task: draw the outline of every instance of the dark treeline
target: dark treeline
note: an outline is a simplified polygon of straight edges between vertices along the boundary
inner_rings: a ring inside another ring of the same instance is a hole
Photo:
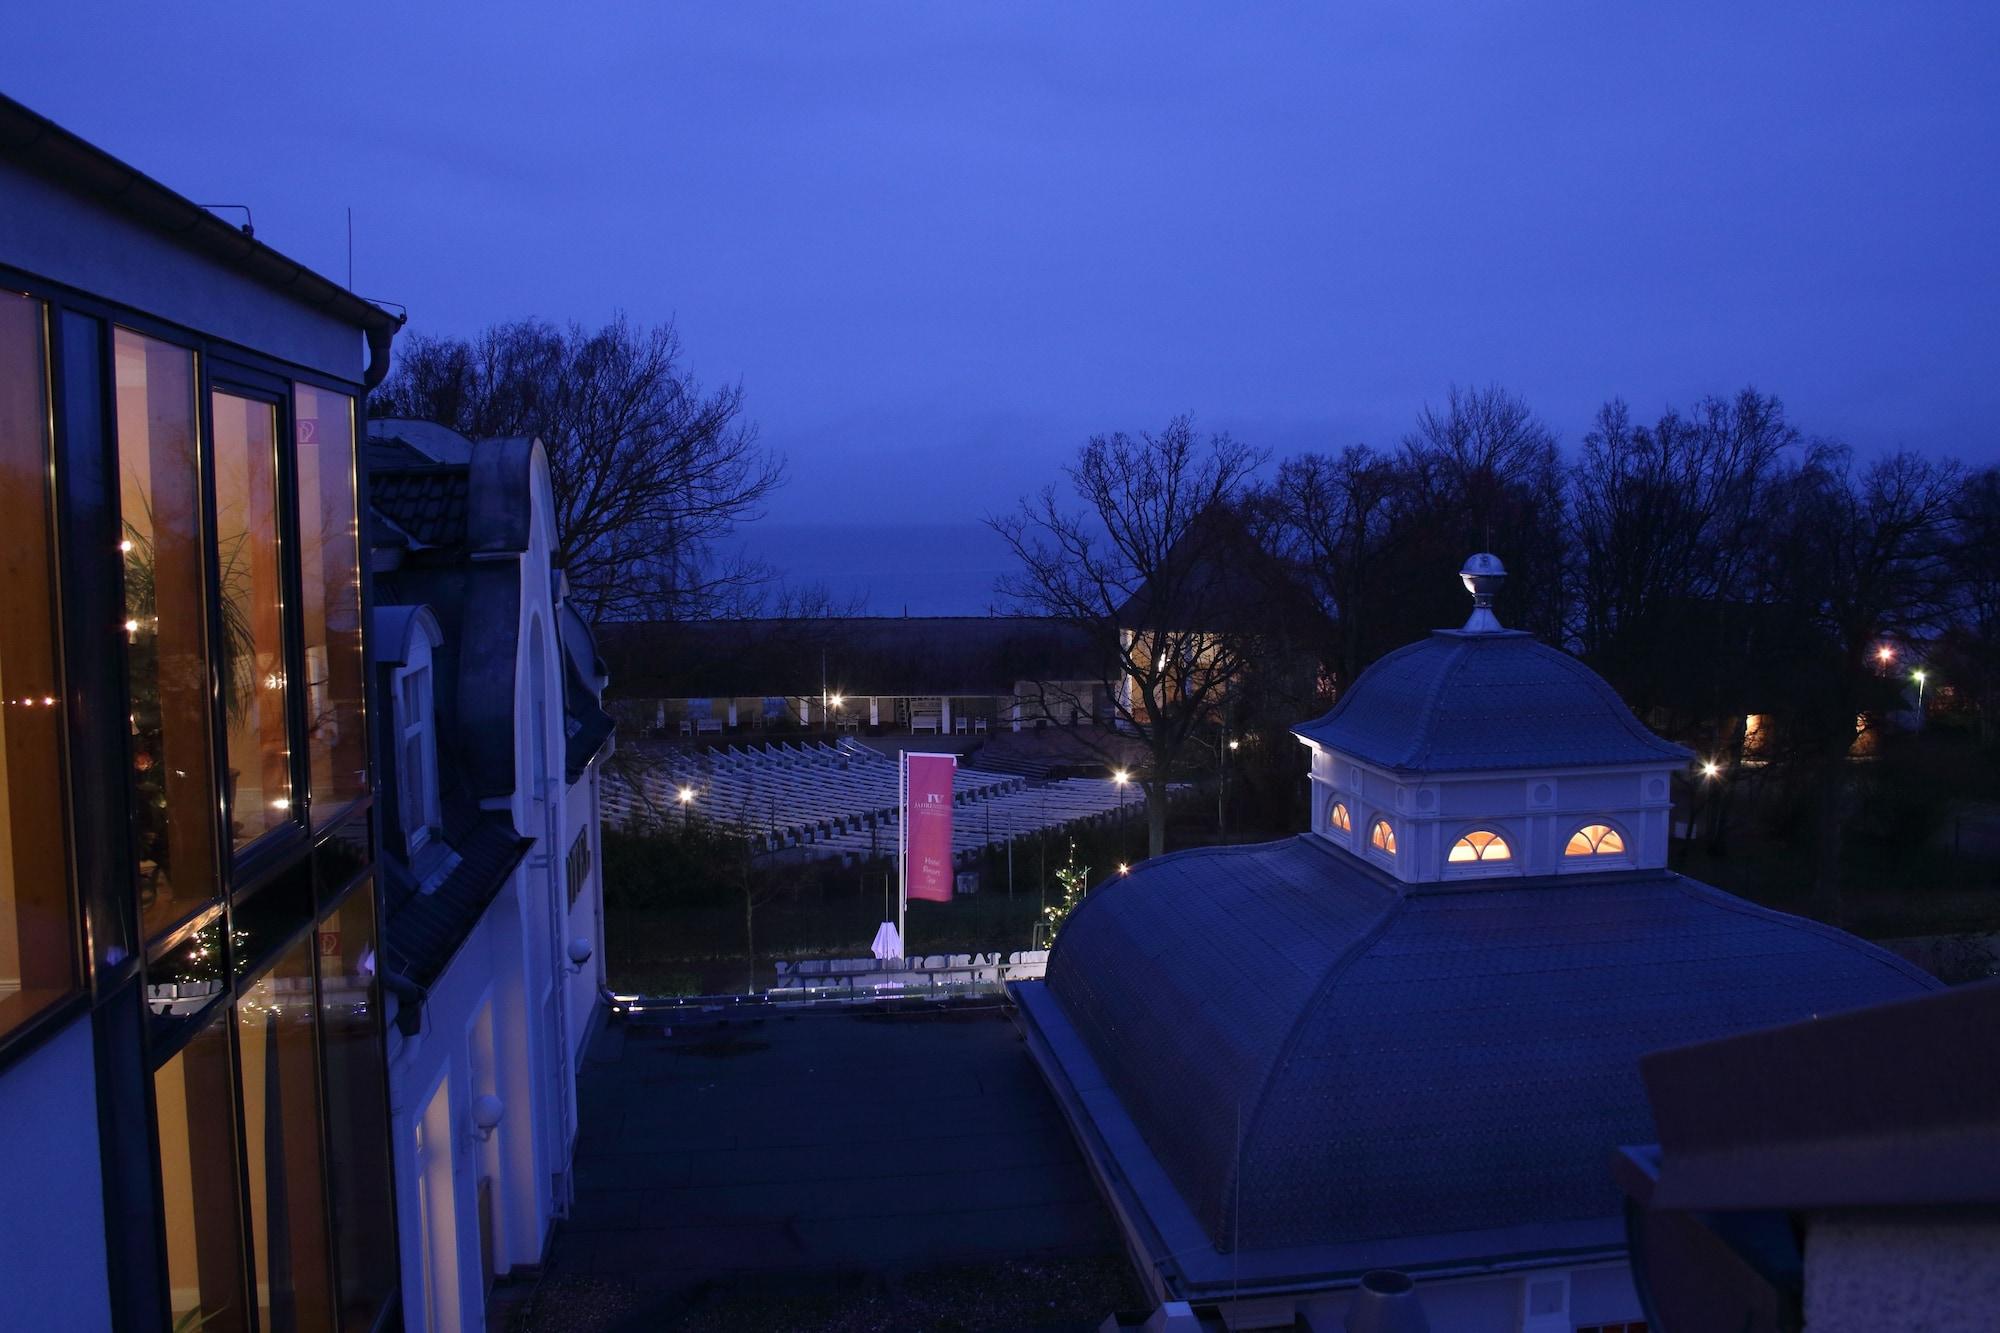
[[[1363,445],[1284,460],[1270,484],[1246,488],[1239,500],[1264,539],[1311,588],[1326,615],[1324,660],[1336,689],[1381,655],[1438,627],[1462,623],[1468,606],[1453,574],[1475,549],[1498,553],[1511,575],[1499,608],[1503,621],[1577,653],[1608,678],[1643,718],[1726,766],[1742,758],[1747,717],[1758,715],[1812,812],[1816,891],[1827,913],[1835,914],[1846,772],[1860,717],[1902,709],[1911,669],[1925,669],[1934,693],[1975,718],[1989,743],[2000,689],[2000,473],[1902,451],[1864,462],[1843,446],[1802,433],[1777,399],[1749,388],[1640,421],[1621,400],[1605,404],[1568,460],[1553,433],[1514,395],[1491,388],[1453,391],[1391,451]]]

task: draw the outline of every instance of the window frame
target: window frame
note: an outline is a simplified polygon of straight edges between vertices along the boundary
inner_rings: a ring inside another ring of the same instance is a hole
[[[1489,823],[1464,825],[1445,845],[1442,872],[1444,878],[1471,878],[1525,874],[1516,838],[1505,829]],[[1481,834],[1489,835],[1488,848],[1496,841],[1505,849],[1506,856],[1490,858],[1480,855],[1470,860],[1454,860],[1451,854],[1462,843],[1469,843],[1470,837]]]
[[[422,651],[412,648],[407,661],[393,672],[391,706],[397,744],[395,759],[396,810],[407,854],[413,855],[441,830],[441,805],[437,772],[433,661],[427,637],[419,636]],[[412,740],[417,742],[423,768],[421,789],[413,790],[404,757]],[[423,822],[413,825],[409,817],[414,797]],[[420,687],[414,695],[416,717],[411,716],[409,697],[412,684]]]
[[[1335,836],[1351,844],[1354,836],[1352,813],[1345,801],[1336,795],[1329,803],[1327,809],[1326,831],[1329,836]]]
[[[1387,863],[1395,863],[1398,851],[1398,838],[1393,822],[1384,814],[1377,813],[1369,820],[1366,846],[1371,855]],[[1376,840],[1378,830],[1386,834],[1386,846]]]
[[[1636,864],[1633,839],[1629,831],[1617,821],[1602,815],[1592,815],[1573,827],[1562,837],[1561,850],[1556,858],[1559,873],[1578,873],[1592,870],[1628,868]],[[1622,844],[1618,852],[1605,852],[1594,849],[1588,853],[1572,854],[1568,849],[1571,842],[1586,830],[1595,827],[1605,828],[1607,836],[1616,836]]]
[[[0,1031],[0,1071],[64,1027],[90,1004],[93,979],[92,961],[87,946],[87,912],[79,862],[82,849],[76,836],[75,807],[78,794],[71,742],[80,704],[72,685],[71,617],[68,613],[71,571],[66,562],[70,544],[67,469],[60,463],[68,441],[62,332],[64,305],[58,298],[12,281],[8,271],[0,268],[0,294],[15,294],[34,305],[38,325],[41,435],[41,501],[43,508],[45,577],[50,623],[47,627],[47,649],[52,680],[63,702],[54,746],[60,827],[56,834],[62,859],[63,941],[69,976],[59,996]]]
[[[210,623],[211,676],[218,691],[222,688],[223,594],[221,588],[213,398],[218,392],[270,406],[274,413],[275,483],[278,491],[275,511],[280,577],[279,631],[286,682],[285,717],[287,765],[291,791],[285,820],[235,849],[230,830],[233,807],[223,815],[218,849],[230,849],[225,859],[251,873],[278,853],[294,850],[310,828],[310,770],[306,760],[305,703],[298,685],[304,678],[304,662],[295,424],[291,389],[284,379],[227,361],[211,362],[199,381],[207,398],[202,401],[201,424],[205,483],[206,553],[211,600]],[[218,692],[214,708],[215,755],[225,770],[228,762],[228,720]],[[226,893],[235,889],[225,874]]]

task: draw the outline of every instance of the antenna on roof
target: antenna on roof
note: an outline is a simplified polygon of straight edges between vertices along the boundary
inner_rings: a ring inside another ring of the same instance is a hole
[[[1478,553],[1469,557],[1460,573],[1461,580],[1473,598],[1474,610],[1463,627],[1466,633],[1498,633],[1504,628],[1492,609],[1495,598],[1507,578],[1504,566],[1498,557],[1489,553]]]

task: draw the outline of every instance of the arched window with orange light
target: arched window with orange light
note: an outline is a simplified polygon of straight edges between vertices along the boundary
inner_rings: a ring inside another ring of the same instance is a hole
[[[1347,807],[1342,802],[1336,801],[1331,804],[1328,814],[1329,830],[1343,834],[1352,834],[1352,819]]]
[[[1616,828],[1604,823],[1592,823],[1577,829],[1568,840],[1564,850],[1565,860],[1589,858],[1623,858],[1627,853],[1627,845],[1623,834]]]
[[[1501,834],[1490,830],[1472,830],[1457,839],[1447,854],[1447,861],[1458,866],[1507,862],[1512,860],[1512,848]]]
[[[1397,850],[1395,832],[1387,820],[1377,819],[1372,825],[1370,833],[1370,846],[1376,851],[1388,856],[1394,856]]]

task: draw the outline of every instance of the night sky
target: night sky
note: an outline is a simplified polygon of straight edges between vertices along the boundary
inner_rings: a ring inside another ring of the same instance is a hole
[[[1035,487],[1093,430],[1155,428],[1179,410],[1281,454],[1360,441],[1389,445],[1451,383],[1508,385],[1574,444],[1600,400],[1622,394],[1640,415],[1751,383],[1783,397],[1799,425],[1872,451],[1899,445],[2000,461],[2000,4],[1955,4],[974,5],[362,5],[295,7],[209,0],[198,6],[11,5],[0,46],[0,88],[199,201],[250,203],[261,239],[337,278],[347,273],[345,208],[355,209],[354,288],[408,305],[416,330],[460,334],[508,317],[675,319],[704,379],[743,379],[766,442],[790,458],[792,481],[771,508],[776,524],[972,522]]]

